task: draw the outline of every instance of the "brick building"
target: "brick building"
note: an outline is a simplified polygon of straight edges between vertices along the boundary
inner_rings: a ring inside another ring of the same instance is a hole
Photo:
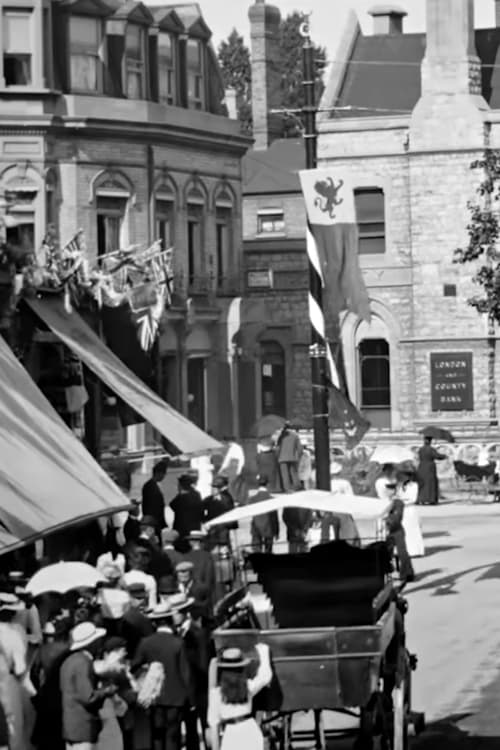
[[[470,269],[452,264],[453,252],[466,241],[467,202],[474,198],[477,176],[470,169],[471,162],[481,156],[486,147],[500,147],[500,85],[499,81],[500,11],[496,29],[473,30],[473,0],[427,0],[427,34],[404,34],[404,12],[387,6],[373,10],[373,35],[363,35],[354,13],[337,51],[320,107],[333,110],[320,116],[318,147],[319,165],[335,165],[339,174],[349,174],[356,186],[356,208],[360,237],[360,261],[371,300],[373,317],[370,326],[349,314],[342,318],[342,338],[350,395],[379,430],[412,433],[428,422],[447,424],[460,433],[492,432],[496,421],[496,372],[492,355],[496,334],[466,301],[473,289]],[[300,143],[272,142],[261,142],[245,158],[244,207],[244,254],[249,296],[267,309],[266,325],[252,332],[261,357],[256,379],[265,385],[263,352],[269,339],[280,344],[285,365],[284,385],[277,375],[275,387],[286,392],[286,413],[304,422],[311,411],[308,378],[307,268],[305,259],[304,216],[295,171],[303,165]],[[269,280],[253,272],[269,267],[274,271]],[[256,411],[267,409],[264,401],[256,399]],[[285,278],[296,285],[293,292],[286,288]]]
[[[201,427],[222,435],[234,430],[232,405],[228,399],[231,348],[227,339],[228,312],[241,278],[241,158],[249,142],[240,136],[238,123],[227,117],[218,67],[210,40],[211,34],[196,3],[150,8],[134,0],[37,0],[0,2],[0,37],[4,46],[0,60],[0,190],[17,225],[6,229],[10,243],[39,249],[48,223],[56,225],[61,241],[67,241],[82,227],[91,258],[115,249],[160,238],[175,249],[175,300],[160,340],[164,398]]]

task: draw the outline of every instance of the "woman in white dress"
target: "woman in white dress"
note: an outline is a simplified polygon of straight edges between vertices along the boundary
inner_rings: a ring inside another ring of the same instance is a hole
[[[397,484],[396,497],[403,501],[405,506],[402,522],[405,533],[407,550],[410,557],[423,557],[425,554],[425,546],[419,518],[418,510],[416,506],[418,495],[418,485],[415,479],[415,473],[414,469],[405,468],[397,472]]]
[[[255,646],[259,657],[259,665],[255,677],[248,679],[247,670],[250,660],[244,657],[240,649],[234,648],[226,649],[217,663],[219,674],[219,685],[209,689],[208,706],[208,722],[210,742],[212,750],[264,750],[264,739],[260,728],[252,714],[252,698],[271,682],[272,676],[269,649],[267,645],[259,643]]]

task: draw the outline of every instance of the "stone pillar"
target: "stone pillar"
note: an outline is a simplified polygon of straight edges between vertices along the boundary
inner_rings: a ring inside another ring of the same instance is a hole
[[[279,30],[281,18],[279,9],[275,6],[266,4],[264,0],[256,0],[249,10],[251,47],[252,85],[252,106],[254,149],[263,150],[270,146],[271,141],[280,135],[280,118],[269,114],[270,110],[279,106],[281,79],[279,65]]]
[[[484,126],[483,111],[489,108],[481,94],[480,63],[475,46],[473,15],[473,0],[427,0],[427,20],[426,51],[421,70],[422,95],[413,112],[410,133],[410,150],[429,150],[439,148],[482,148],[484,144]]]

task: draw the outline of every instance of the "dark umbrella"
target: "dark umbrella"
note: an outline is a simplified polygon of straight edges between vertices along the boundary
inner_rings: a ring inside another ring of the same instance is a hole
[[[419,432],[426,437],[430,437],[434,439],[440,440],[451,443],[455,443],[455,439],[450,431],[443,428],[431,425],[424,428]]]
[[[285,418],[273,414],[269,414],[262,417],[255,423],[252,429],[252,435],[259,439],[270,437],[276,432],[284,427],[285,423]]]

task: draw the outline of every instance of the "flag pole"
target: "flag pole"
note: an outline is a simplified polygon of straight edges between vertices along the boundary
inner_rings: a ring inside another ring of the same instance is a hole
[[[310,349],[313,423],[317,489],[330,490],[330,459],[328,409],[327,362],[327,353],[325,325],[322,301],[322,280],[312,260],[309,250],[312,237],[308,237],[309,297],[309,312],[311,327],[311,344]],[[317,147],[315,79],[314,48],[310,36],[308,19],[301,25],[300,32],[304,40],[302,51],[303,61],[303,78],[304,104],[302,111],[304,122],[304,136],[306,163],[306,169],[314,169],[317,165]]]

